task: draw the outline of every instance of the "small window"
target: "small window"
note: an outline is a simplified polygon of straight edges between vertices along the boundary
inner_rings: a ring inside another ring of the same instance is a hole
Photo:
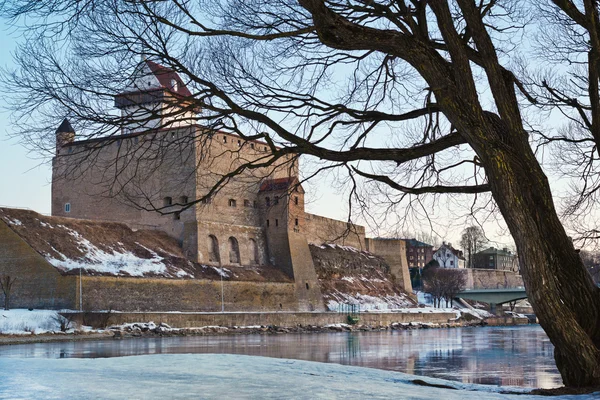
[[[187,196],[181,196],[180,199],[180,204],[184,205],[188,203],[189,199]]]
[[[491,260],[493,260],[493,255],[490,255],[489,258]]]
[[[68,153],[70,154],[73,153],[73,147],[69,147],[68,149]]]
[[[136,137],[134,137],[134,144],[138,144],[139,143],[139,139],[136,135]]]
[[[70,203],[65,203],[64,208],[65,212],[67,212],[67,213],[71,211],[71,207]]]
[[[255,144],[253,143],[250,144],[251,149],[254,149],[255,148]]]
[[[299,203],[299,199],[297,195],[296,197],[295,195],[294,200],[295,205],[298,205]]]
[[[305,283],[306,289],[309,290],[309,284],[307,283]]]
[[[269,207],[271,205],[270,198],[268,197],[265,198],[266,206]]]
[[[173,214],[174,216],[174,220],[180,220],[181,216],[180,217],[180,212],[177,212]]]
[[[413,252],[413,248],[409,248],[409,252]]]
[[[299,225],[299,221],[296,217],[295,222],[295,226],[298,226]]]
[[[453,260],[450,260],[450,265],[453,266],[454,264]]]
[[[277,228],[278,224],[278,219],[275,219],[275,225]]]
[[[234,199],[229,199],[229,206],[232,207],[236,207],[236,200]]]
[[[237,140],[237,143],[238,147],[241,147],[241,140]]]
[[[244,207],[251,207],[252,205],[250,201],[250,200],[245,199],[244,202]]]
[[[271,226],[270,225],[270,221],[268,219],[266,222],[267,227]]]
[[[279,196],[275,196],[274,199],[274,203],[275,205],[279,204]]]
[[[170,197],[165,197],[163,201],[163,204],[165,207],[173,205],[172,204],[172,198]]]
[[[264,147],[264,151],[267,151],[267,147],[265,145]]]
[[[223,136],[223,143],[227,143],[227,137],[225,136]]]

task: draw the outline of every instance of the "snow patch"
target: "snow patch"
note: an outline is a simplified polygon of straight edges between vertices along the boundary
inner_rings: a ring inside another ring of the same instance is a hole
[[[40,334],[50,332],[61,332],[60,322],[63,318],[57,311],[51,310],[36,310],[30,311],[26,309],[13,309],[11,310],[4,310],[0,312],[0,334],[21,335]]]

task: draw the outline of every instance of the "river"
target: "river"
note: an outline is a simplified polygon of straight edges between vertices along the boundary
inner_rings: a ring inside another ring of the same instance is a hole
[[[100,358],[136,355],[180,353],[206,353],[251,355],[332,363],[368,367],[395,371],[468,383],[549,388],[561,386],[562,381],[553,361],[553,347],[543,330],[537,325],[514,327],[488,327],[370,332],[357,332],[210,336],[158,337],[134,339],[44,343],[4,346],[0,346],[0,358]]]

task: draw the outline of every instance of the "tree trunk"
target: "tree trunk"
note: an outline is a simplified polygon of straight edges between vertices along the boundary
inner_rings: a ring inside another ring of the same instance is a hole
[[[509,132],[497,116],[487,113],[495,132],[485,134],[487,140],[473,144],[484,166],[492,189],[492,194],[508,226],[517,246],[522,274],[529,300],[541,324],[555,347],[555,360],[565,385],[579,387],[600,386],[600,289],[595,285],[557,216],[548,181],[533,153],[524,132]],[[498,141],[488,140],[495,137]]]

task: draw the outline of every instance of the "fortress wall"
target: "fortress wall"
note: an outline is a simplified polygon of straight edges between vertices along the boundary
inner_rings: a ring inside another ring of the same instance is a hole
[[[324,243],[333,243],[341,245],[351,246],[362,250],[366,249],[365,244],[365,230],[364,226],[349,224],[346,222],[332,219],[312,214],[306,213],[304,224],[304,232],[309,243],[320,245]]]
[[[84,309],[88,310],[151,311],[197,311],[214,312],[221,311],[221,282],[209,280],[183,280],[163,279],[83,276],[83,303]],[[259,282],[223,281],[223,295],[225,311],[260,311],[297,310],[298,304],[293,283]]]
[[[412,287],[406,254],[406,241],[399,239],[392,239],[368,238],[366,241],[366,247],[369,252],[381,257],[387,262],[390,267],[390,272],[395,278],[398,284],[407,292],[412,293]]]
[[[214,222],[209,222],[199,221],[197,227],[197,240],[198,262],[210,265],[220,265],[225,266],[230,265],[230,253],[229,238],[234,237],[238,242],[241,261],[241,265],[252,265],[253,247],[252,249],[251,239],[255,241],[258,248],[258,265],[268,265],[270,262],[266,248],[266,240],[262,227],[229,224]],[[209,262],[209,235],[213,235],[217,238],[219,245],[220,259],[220,263]]]
[[[502,270],[480,269],[466,269],[462,270],[467,276],[467,289],[492,289],[501,288],[522,287],[524,286],[522,276],[515,272]]]
[[[5,274],[16,280],[12,287],[11,296],[11,308],[47,308],[54,309],[73,308],[76,303],[77,282],[75,276],[63,276],[37,252],[33,249],[0,219],[0,275]],[[4,295],[0,290],[0,306],[4,305]]]
[[[321,326],[332,324],[347,323],[347,314],[330,312],[289,312],[223,313],[193,313],[130,312],[110,314],[108,324],[112,325],[141,322],[165,323],[173,327],[182,328],[187,328],[209,326],[223,326],[227,327],[240,326],[264,326],[275,325],[280,327],[313,326]],[[359,324],[373,326],[388,326],[394,323],[432,323],[443,324],[455,319],[455,313],[442,312],[430,313],[363,313],[359,314]],[[107,313],[86,313],[85,318],[87,323],[99,326],[106,321]],[[80,313],[69,314],[76,321],[80,321],[85,317]]]

